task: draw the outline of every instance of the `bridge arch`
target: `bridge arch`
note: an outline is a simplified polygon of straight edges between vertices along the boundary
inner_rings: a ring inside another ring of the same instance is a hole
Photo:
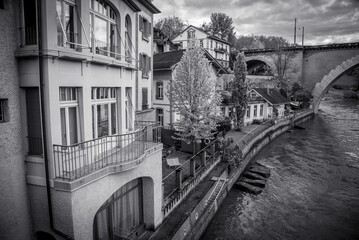
[[[269,56],[263,55],[265,56],[261,56],[255,55],[257,56],[246,56],[245,59],[247,66],[247,70],[251,71],[252,66],[255,66],[256,64],[263,63],[267,65],[271,70],[274,75],[277,75],[277,70],[272,58]]]
[[[323,97],[327,92],[334,84],[339,78],[341,76],[347,71],[359,65],[359,55],[356,56],[351,58],[343,62],[334,69],[330,71],[328,75],[325,75],[319,83],[316,83],[312,93],[313,95],[313,107],[315,112],[317,112],[320,103]]]

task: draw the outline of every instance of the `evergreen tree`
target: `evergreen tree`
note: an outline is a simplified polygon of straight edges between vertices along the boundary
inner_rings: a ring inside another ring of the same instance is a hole
[[[173,79],[167,93],[169,99],[174,111],[180,113],[180,121],[175,123],[175,125],[179,131],[177,139],[186,141],[187,142],[198,139],[209,138],[213,136],[215,132],[218,123],[221,119],[219,106],[221,102],[220,95],[216,91],[216,77],[211,76],[211,66],[202,49],[197,47],[186,51],[181,60],[176,66],[173,75]]]
[[[234,78],[232,86],[232,101],[234,108],[235,106],[236,114],[236,122],[237,130],[238,128],[239,130],[243,123],[243,119],[247,106],[247,85],[246,81],[247,67],[245,62],[245,58],[244,53],[240,52],[238,54],[234,63]]]

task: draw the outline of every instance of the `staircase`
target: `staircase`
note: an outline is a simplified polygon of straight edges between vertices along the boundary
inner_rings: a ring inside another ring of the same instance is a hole
[[[216,184],[208,199],[205,204],[203,211],[203,212],[208,211],[210,212],[212,210],[213,206],[217,207],[217,203],[216,201],[218,197],[219,194],[225,185],[226,181],[227,181],[226,179],[218,178],[216,182]]]

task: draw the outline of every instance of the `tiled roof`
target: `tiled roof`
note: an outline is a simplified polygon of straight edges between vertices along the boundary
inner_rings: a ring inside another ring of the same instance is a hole
[[[153,56],[153,68],[154,70],[163,69],[168,69],[180,61],[185,51],[184,49],[180,50],[161,53],[158,53]]]
[[[183,30],[183,31],[178,34],[173,38],[171,39],[173,39],[182,34],[190,28],[192,27],[193,28],[206,34],[208,38],[210,38],[230,45],[230,42],[229,42],[225,40],[210,34],[211,33],[209,33],[205,31],[201,28],[191,25],[190,25]]]
[[[253,88],[252,90],[256,91],[259,94],[267,101],[271,104],[273,105],[289,103],[291,101],[285,97],[277,91],[274,89],[268,88],[270,89],[264,88]]]
[[[180,61],[185,51],[185,49],[180,49],[182,50],[170,51],[171,52],[158,53],[153,56],[153,69],[155,70],[164,69],[168,69]],[[206,56],[215,68],[216,69],[221,73],[228,73],[226,69],[224,69],[222,65],[218,63],[218,61],[211,56],[208,52],[208,51],[204,50],[204,52]]]

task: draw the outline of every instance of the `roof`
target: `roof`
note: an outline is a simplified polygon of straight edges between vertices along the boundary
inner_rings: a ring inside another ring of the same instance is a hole
[[[174,37],[173,38],[173,39],[182,34],[190,28],[192,27],[193,28],[206,34],[207,34],[207,37],[213,39],[227,44],[230,45],[230,42],[229,42],[225,40],[215,36],[205,31],[201,28],[191,25],[190,25],[187,27],[182,31]]]
[[[170,51],[171,52],[158,53],[153,56],[153,69],[156,70],[165,69],[169,69],[180,61],[183,55],[186,50],[184,49],[180,49],[182,50]],[[224,69],[222,65],[215,59],[213,58],[211,54],[209,54],[204,48],[204,52],[206,56],[210,61],[215,68],[216,69],[221,73],[228,73],[226,69]]]
[[[158,53],[153,56],[153,68],[154,70],[165,69],[169,69],[174,65],[178,63],[181,59],[185,50],[183,49],[181,50],[173,51],[161,53]]]
[[[141,3],[146,7],[154,14],[161,13],[161,11],[156,7],[152,4],[151,0],[140,0]]]
[[[268,102],[272,105],[285,104],[290,102],[289,100],[277,91],[274,89],[268,88],[270,89],[264,88],[254,88],[250,90],[254,90],[255,91],[260,95]]]

